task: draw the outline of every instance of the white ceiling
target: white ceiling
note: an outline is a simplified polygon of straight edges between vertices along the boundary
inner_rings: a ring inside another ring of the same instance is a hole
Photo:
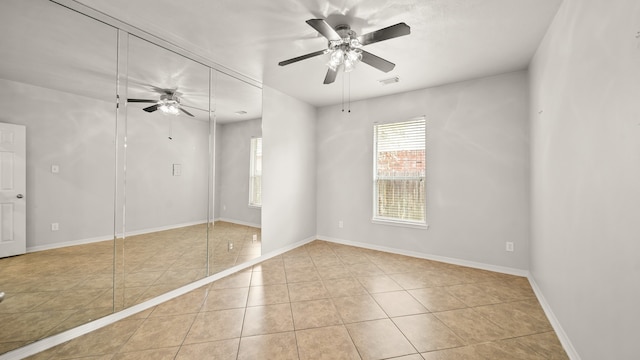
[[[523,69],[527,66],[562,0],[269,0],[181,0],[77,0],[88,6],[171,42],[222,65],[316,106],[341,103],[343,83],[342,75],[331,85],[322,84],[326,71],[326,55],[282,67],[276,65],[279,61],[326,48],[326,41],[304,22],[312,18],[325,18],[332,26],[347,22],[359,35],[401,22],[406,22],[411,28],[411,35],[370,45],[365,49],[394,63],[396,67],[391,73],[383,73],[362,63],[350,74],[351,100],[380,96]],[[377,80],[400,76],[400,83],[383,86]]]

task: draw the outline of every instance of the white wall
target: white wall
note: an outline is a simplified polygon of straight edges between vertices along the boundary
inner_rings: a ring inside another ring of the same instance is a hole
[[[318,234],[326,238],[350,241],[516,269],[528,269],[528,97],[526,72],[516,72],[497,76],[356,102],[351,105],[351,114],[341,112],[341,106],[330,106],[319,109],[318,132]],[[427,210],[428,230],[376,224],[372,223],[373,123],[379,122],[401,121],[426,114],[428,147],[427,162]],[[515,253],[505,252],[505,241],[515,242]],[[338,220],[344,221],[344,228],[338,228]]]
[[[250,139],[262,136],[262,123],[261,119],[250,120],[217,125],[218,134],[217,138],[220,142],[220,146],[216,154],[217,174],[217,207],[219,212],[216,218],[222,220],[259,227],[261,223],[261,209],[248,206],[249,200],[250,152],[251,152]]]
[[[105,239],[113,236],[114,206],[115,136],[115,110],[112,103],[17,82],[0,79],[0,97],[3,101],[3,109],[0,115],[0,122],[25,125],[27,138],[26,156],[27,190],[25,196],[27,204],[27,249],[51,247],[55,244],[98,237]],[[59,165],[59,174],[51,173],[51,165]],[[59,231],[51,232],[51,225],[59,222]]]
[[[315,136],[316,126],[316,109],[312,106],[264,85],[263,90],[263,196],[262,219],[262,252],[268,253],[291,244],[314,237],[316,233],[316,140]]]
[[[153,230],[206,222],[208,202],[209,138],[209,123],[186,116],[174,116],[164,115],[157,111],[153,113],[147,113],[138,108],[129,108],[127,116],[126,184],[122,189],[126,194],[126,232],[147,232]],[[180,164],[181,174],[174,177],[173,164]]]
[[[638,359],[640,304],[640,40],[636,35],[640,28],[640,2],[632,0],[594,1],[565,0],[537,53],[530,68],[531,92],[532,233],[531,270],[536,282],[581,359]]]

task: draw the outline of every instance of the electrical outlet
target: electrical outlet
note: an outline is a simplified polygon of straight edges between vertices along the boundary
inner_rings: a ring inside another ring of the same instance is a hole
[[[253,234],[252,238],[252,242],[253,240],[254,242],[257,241],[257,234]]]
[[[228,249],[229,251],[233,250],[233,243],[228,243]]]
[[[344,224],[342,220],[339,220],[338,222],[338,226],[339,228],[343,228]]]
[[[506,251],[511,252],[515,251],[514,250],[514,243],[512,242],[506,242]]]
[[[58,231],[59,229],[59,223],[51,223],[51,231]]]

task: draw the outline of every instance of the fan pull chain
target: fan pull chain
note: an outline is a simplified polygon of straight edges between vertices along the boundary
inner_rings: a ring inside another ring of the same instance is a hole
[[[344,97],[345,83],[344,79],[345,77],[343,72],[342,81],[342,112],[344,112]]]
[[[351,88],[350,84],[351,86],[350,72],[348,75],[348,113],[352,112],[351,111],[351,98],[350,96]]]

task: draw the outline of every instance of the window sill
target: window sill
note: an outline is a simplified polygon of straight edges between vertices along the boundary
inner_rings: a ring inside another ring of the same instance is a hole
[[[386,225],[401,227],[420,229],[422,229],[427,230],[430,226],[426,223],[404,222],[402,221],[374,218],[370,221],[375,224]]]
[[[261,205],[259,205],[249,204],[248,207],[251,208],[257,209],[261,209]]]

